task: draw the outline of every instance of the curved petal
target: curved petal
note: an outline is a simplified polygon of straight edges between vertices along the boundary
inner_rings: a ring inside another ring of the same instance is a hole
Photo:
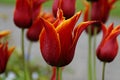
[[[58,61],[62,61],[60,63],[60,67],[62,64],[62,66],[66,64],[66,62],[67,64],[69,59],[66,57],[69,55],[68,51],[70,47],[71,46],[73,41],[72,39],[73,35],[72,37],[73,30],[75,26],[75,25],[78,20],[80,16],[81,12],[77,13],[76,15],[69,19],[64,21],[59,25],[58,26],[56,29],[57,33],[59,34],[61,46],[61,51],[62,51],[60,56],[60,60]]]
[[[65,53],[64,56],[61,57],[65,58],[62,60],[65,60],[67,66],[67,64],[69,64],[72,60],[74,56],[76,45],[79,37],[82,32],[82,30],[83,32],[85,28],[88,28],[86,27],[94,22],[92,21],[87,21],[89,22],[84,22],[80,23],[76,29],[75,28],[74,34],[73,41],[71,45],[68,49],[68,53],[67,51],[65,56]],[[65,66],[65,65],[64,64],[64,66]]]
[[[0,34],[0,38],[1,38],[9,34],[10,34],[10,30],[3,30],[5,31],[1,31]]]
[[[88,21],[80,23],[76,28],[75,27],[73,40],[72,47],[70,47],[74,50],[77,42],[81,34],[87,27],[95,22],[96,21]]]
[[[54,65],[58,64],[58,60],[60,55],[61,47],[59,39],[59,36],[56,31],[53,25],[49,22],[44,19],[40,18],[41,20],[41,22],[45,29],[44,28],[44,32],[43,30],[40,36],[40,46],[43,57],[47,63],[53,66],[56,66]]]
[[[9,48],[8,53],[8,57],[10,57],[10,56],[14,50],[15,48],[15,46],[11,46],[13,47]]]
[[[113,29],[113,23],[109,26],[108,30],[107,28],[103,23],[102,25],[103,35],[103,39],[107,37],[111,32]]]
[[[85,7],[83,19],[83,21],[88,21],[88,15],[89,17],[88,13],[89,15],[90,4],[85,1],[84,0]]]
[[[118,27],[114,28],[108,38],[111,39],[115,39],[120,33],[120,26],[116,26]],[[116,30],[116,28],[117,28],[117,29]]]

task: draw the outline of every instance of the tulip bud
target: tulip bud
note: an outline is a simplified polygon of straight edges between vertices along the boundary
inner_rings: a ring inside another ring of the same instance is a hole
[[[118,26],[115,28],[113,28],[113,24],[108,27],[110,28],[106,29],[106,28],[102,23],[103,36],[102,40],[99,45],[96,52],[98,59],[99,59],[104,62],[109,62],[113,61],[116,56],[118,52],[118,46],[117,37],[120,33],[120,26]]]
[[[29,0],[17,0],[16,3],[16,5],[14,13],[14,21],[15,25],[19,27],[20,28],[29,28],[32,24],[32,16],[31,9],[31,5]]]
[[[8,61],[10,56],[15,48],[16,47],[10,47],[12,48],[8,49],[8,43],[4,44],[0,44],[0,74],[4,72],[6,68],[7,64]]]
[[[33,41],[35,42],[39,40],[39,35],[42,30],[43,26],[42,26],[40,21],[38,20],[40,19],[36,19],[36,21],[34,21],[34,22],[30,28],[29,28],[27,32],[27,36],[28,40]]]
[[[57,16],[57,12],[58,8],[61,8],[63,11],[64,18],[65,16],[66,18],[67,19],[73,16],[75,12],[75,4],[76,0],[54,0],[54,2],[52,8],[53,13],[55,17]]]

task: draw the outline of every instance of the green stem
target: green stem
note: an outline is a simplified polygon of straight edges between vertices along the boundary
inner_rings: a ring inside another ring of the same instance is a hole
[[[56,69],[56,80],[59,80],[59,69],[61,68],[57,67],[56,66],[57,71]]]
[[[29,42],[28,51],[27,59],[28,67],[30,64],[30,58],[31,54],[32,42]]]
[[[94,75],[94,80],[97,80],[96,73],[96,38],[97,32],[97,28],[95,26],[94,31],[94,37],[93,50],[94,52],[93,57],[94,55],[93,60],[94,60],[93,63]]]
[[[27,57],[27,61],[28,71],[30,78],[31,80],[32,78],[31,74],[32,76],[30,69],[30,65],[31,67],[30,62],[31,50],[32,46],[32,42],[29,42],[28,51],[27,55],[28,53]]]
[[[103,62],[103,66],[102,75],[102,80],[105,80],[105,68],[106,64],[107,63]]]
[[[88,55],[88,80],[93,80],[92,77],[92,64],[91,66],[92,62],[91,56],[92,58],[91,52],[92,44],[91,46],[92,43],[91,30],[89,26],[88,29],[89,36],[88,43],[88,48],[89,48],[88,52],[89,50]]]
[[[22,29],[21,39],[23,40],[21,40],[22,46],[21,45],[23,57],[23,62],[24,66],[23,64],[24,68],[24,79],[26,80],[30,80],[29,77],[27,70],[28,72],[27,67],[27,66],[25,58],[24,45],[24,29]]]
[[[25,68],[25,60],[24,47],[24,29],[22,29],[21,39],[23,40],[21,40],[22,46],[21,47],[23,56],[23,60],[24,70],[24,79],[26,80],[26,76],[25,71],[26,73]]]
[[[60,80],[62,80],[62,66],[60,69]]]

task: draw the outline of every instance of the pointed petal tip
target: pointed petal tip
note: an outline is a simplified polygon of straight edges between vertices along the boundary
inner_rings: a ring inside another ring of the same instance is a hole
[[[4,37],[10,34],[12,32],[9,30],[3,30],[5,31],[1,31],[0,34],[0,38]]]
[[[10,54],[11,53],[15,50],[15,46],[12,46],[9,50]]]
[[[8,58],[10,56],[15,49],[15,46],[11,46],[13,47],[9,48],[8,53]]]
[[[63,13],[62,9],[58,8],[57,13],[57,18],[62,18],[63,17]]]

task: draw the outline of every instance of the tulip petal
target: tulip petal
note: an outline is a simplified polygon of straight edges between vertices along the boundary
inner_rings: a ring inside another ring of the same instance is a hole
[[[94,23],[96,21],[88,21],[80,23],[76,28],[75,27],[73,40],[72,48],[74,49],[79,38],[79,37],[84,30],[90,25]]]
[[[115,39],[120,33],[120,26],[117,26],[117,27],[113,29],[113,30],[109,36],[110,39]]]
[[[102,61],[106,62],[110,62],[113,61],[117,54],[118,50],[118,44],[116,39],[112,40],[114,39],[110,39],[108,40],[102,44],[97,48],[97,52],[95,53],[97,53],[97,57]],[[114,49],[114,50],[113,51],[113,49]]]
[[[69,19],[64,21],[60,24],[58,26],[56,29],[57,32],[59,33],[61,46],[61,52],[62,50],[61,54],[62,53],[60,57],[61,57],[59,61],[61,61],[60,64],[61,62],[60,66],[63,66],[64,65],[64,61],[68,63],[68,61],[66,59],[70,60],[67,58],[67,57],[69,53],[68,54],[68,50],[72,44],[73,41],[72,38],[73,40],[72,36],[73,38],[72,33],[76,23],[78,20],[80,16],[81,12],[77,13],[76,15]]]
[[[8,53],[8,57],[10,57],[10,56],[14,50],[15,48],[15,46],[11,46],[13,47],[9,48]]]
[[[86,21],[88,21],[88,15],[89,17],[88,13],[89,15],[89,11],[90,5],[85,1],[84,1],[85,7],[83,20]]]
[[[60,48],[61,44],[60,46],[59,36],[56,31],[54,26],[49,22],[44,19],[40,18],[41,19],[41,23],[44,23],[41,25],[43,25],[45,29],[43,29],[45,30],[41,32],[40,39],[41,50],[43,57],[47,63],[53,66],[55,66],[55,64],[58,64],[58,60],[60,55],[61,47]]]
[[[79,26],[75,28],[74,33],[73,42],[68,51],[66,62],[68,59],[68,65],[70,61],[71,62],[74,56],[76,45],[80,35],[85,29],[85,28],[89,27],[87,26],[95,22],[92,21],[86,21],[88,22],[83,22],[78,25]]]
[[[111,32],[113,29],[113,22],[108,29],[106,27],[103,23],[102,25],[103,35],[103,39],[107,37]]]
[[[55,27],[56,28],[61,22],[65,20],[65,18],[63,16],[63,11],[60,9],[58,9],[57,14],[57,18],[55,22],[53,24]]]
[[[0,42],[0,57],[1,55],[0,62],[0,74],[4,72],[5,71],[8,60],[11,54],[14,49],[15,48],[12,48],[8,49],[8,42],[4,44],[1,44]]]
[[[9,30],[4,30],[6,31],[1,31],[0,34],[0,38],[1,38],[11,33],[10,32]]]
[[[117,37],[120,33],[120,26],[118,26],[114,28],[113,27],[113,22],[108,28],[108,29],[104,26],[106,25],[102,25],[102,27],[106,30],[103,32],[103,36],[104,35],[102,40],[101,41],[101,42],[98,47],[96,52],[97,56],[100,60],[105,62],[109,62],[113,61],[117,54],[118,50],[118,43],[116,37],[117,39]]]

